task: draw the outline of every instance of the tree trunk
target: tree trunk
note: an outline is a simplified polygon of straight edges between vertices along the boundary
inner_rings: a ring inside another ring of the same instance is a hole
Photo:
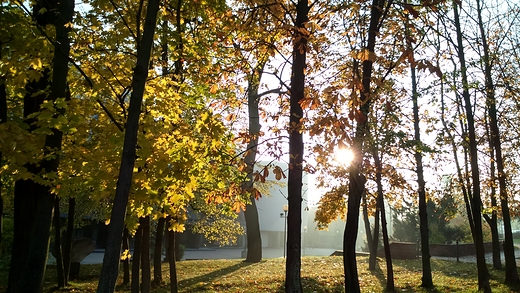
[[[173,231],[168,229],[168,243],[167,247],[168,251],[168,257],[170,276],[170,292],[173,293],[177,293],[178,291],[177,275],[176,270],[176,248],[175,250],[176,244],[175,245],[176,239],[176,233]]]
[[[422,157],[422,143],[420,135],[420,125],[417,84],[416,71],[413,54],[413,48],[409,37],[407,39],[407,48],[412,51],[412,56],[410,64],[410,68],[412,81],[412,94],[414,125],[414,132],[415,148],[414,153],[416,164],[416,170],[418,186],[419,215],[420,221],[421,254],[422,266],[422,279],[421,287],[428,288],[434,288],[432,277],[431,264],[429,245],[429,233],[428,224],[427,205]],[[408,34],[408,27],[406,27],[407,32]]]
[[[516,285],[520,284],[515,258],[511,224],[511,218],[509,208],[507,189],[506,177],[502,153],[500,134],[498,126],[495,90],[492,71],[489,48],[482,18],[482,9],[480,5],[480,0],[476,0],[477,8],[478,21],[481,37],[484,56],[485,89],[488,106],[488,112],[490,123],[490,128],[492,141],[497,167],[499,187],[499,191],[504,225],[504,245],[505,267],[505,283],[509,285]]]
[[[304,98],[307,42],[309,34],[305,26],[308,21],[308,13],[310,8],[307,0],[299,0],[296,5],[296,20],[294,30],[293,58],[290,97],[289,151],[288,196],[287,237],[287,248],[285,292],[292,293],[303,292],[301,281],[301,236],[302,190],[302,180],[303,156],[304,146],[302,132],[303,127],[301,119],[303,118],[303,111],[300,103]]]
[[[158,221],[156,235],[155,239],[154,258],[154,277],[153,284],[158,287],[162,282],[162,246],[163,238],[165,227],[166,218],[162,217]]]
[[[152,46],[154,37],[159,6],[159,0],[150,0],[148,2],[143,34],[137,53],[137,63],[134,69],[132,84],[132,88],[122,155],[120,169],[109,227],[108,228],[108,235],[104,258],[97,291],[99,293],[114,292],[115,286],[119,270],[119,262],[121,250],[121,245],[129,193],[132,183],[132,179],[136,156],[137,135],[143,97],[148,71]]]
[[[454,18],[457,35],[458,55],[461,66],[461,73],[463,89],[462,95],[464,100],[468,131],[470,151],[470,160],[473,195],[471,201],[471,207],[473,215],[474,227],[474,236],[477,262],[478,280],[478,288],[486,293],[491,292],[489,281],[489,275],[485,261],[483,241],[481,207],[482,206],[480,194],[480,180],[478,162],[478,157],[477,142],[475,130],[475,125],[470,94],[468,88],[469,85],[466,72],[467,68],[465,63],[464,46],[462,39],[462,35],[458,10],[458,6],[457,1],[453,1]]]
[[[151,273],[150,250],[150,218],[151,217],[147,216],[140,219],[140,227],[142,224],[142,241],[141,246],[142,244],[141,257],[141,266],[142,270],[141,271],[142,276],[141,293],[149,293],[151,288]]]
[[[494,149],[491,135],[489,129],[489,122],[485,118],[486,132],[489,144],[490,164],[490,183],[488,184],[490,187],[490,198],[492,210],[491,216],[484,214],[484,218],[490,227],[492,239],[493,268],[498,269],[498,270],[502,269],[501,258],[501,244],[499,240],[498,223],[498,209],[496,197],[496,174]]]
[[[359,211],[362,194],[365,190],[366,177],[362,175],[363,149],[363,144],[368,131],[368,125],[367,121],[372,101],[370,86],[371,82],[373,63],[372,59],[363,60],[362,67],[362,92],[360,98],[363,102],[356,111],[358,112],[356,130],[352,145],[352,150],[354,157],[349,168],[349,182],[348,209],[343,242],[343,257],[345,281],[345,291],[348,293],[356,293],[360,292],[357,268],[355,247],[358,233],[359,215]],[[384,0],[373,0],[371,8],[370,19],[366,49],[370,54],[374,54],[376,40],[382,18],[382,14],[386,1]]]
[[[123,260],[123,285],[128,285],[130,282],[130,257],[128,257]],[[127,228],[124,228],[123,237],[123,249],[124,251],[128,250],[129,252],[130,248],[130,238],[129,233]]]
[[[135,241],[134,242],[134,252],[132,256],[132,265],[131,286],[131,293],[140,293],[140,279],[141,257],[142,249],[143,231],[143,227],[140,220],[139,226],[134,236]]]
[[[363,206],[363,212],[364,222],[367,239],[369,250],[369,270],[375,270],[377,262],[377,250],[379,243],[379,226],[380,210],[377,205],[374,217],[374,228],[372,233],[369,220],[368,214],[368,210],[366,198],[366,192],[362,193]]]
[[[28,179],[15,182],[14,203],[14,234],[13,247],[7,292],[41,292],[48,255],[55,195],[51,193],[50,187]],[[24,99],[24,117],[39,111],[41,105],[45,99],[53,102],[60,98],[66,98],[67,90],[68,60],[70,48],[70,43],[68,34],[71,28],[65,24],[71,23],[74,9],[74,1],[68,0],[59,3],[56,17],[53,17],[56,35],[56,44],[54,50],[52,83],[49,77],[49,70],[45,70],[39,81],[28,82],[27,86],[28,90]],[[51,129],[52,133],[45,138],[44,151],[46,159],[42,160],[38,166],[27,166],[28,171],[40,177],[40,172],[47,173],[57,171],[59,163],[59,156],[53,154],[61,149],[62,132],[57,129]],[[50,82],[50,96],[46,96],[45,92]],[[58,109],[58,115],[62,115],[63,109]],[[30,129],[34,130],[35,126],[31,124]],[[35,6],[43,4],[40,2],[36,2]]]
[[[376,167],[376,171],[377,197],[377,207],[381,215],[381,222],[385,255],[385,259],[387,268],[387,282],[385,292],[394,292],[395,290],[393,268],[390,249],[389,238],[387,227],[386,215],[385,210],[383,191],[382,176],[382,163],[377,151],[373,153],[374,162]]]
[[[67,228],[63,245],[62,246],[63,258],[65,277],[65,283],[67,286],[69,278],[71,261],[71,253],[72,245],[74,238],[74,228],[75,208],[76,202],[74,197],[69,197],[68,215],[67,224]]]
[[[61,229],[60,206],[60,201],[58,197],[55,197],[54,216],[53,215],[55,237],[54,235],[54,251],[56,260],[57,274],[57,280],[58,288],[63,288],[65,285],[65,276],[63,262],[62,246],[61,235]]]
[[[252,71],[248,83],[248,103],[249,125],[249,131],[250,139],[247,146],[246,155],[244,160],[247,165],[247,180],[242,183],[242,189],[246,192],[251,192],[250,199],[251,203],[246,205],[244,213],[246,223],[247,249],[247,254],[245,262],[252,263],[260,262],[262,259],[262,246],[260,228],[258,217],[258,211],[256,205],[257,198],[252,190],[254,183],[253,173],[256,160],[257,149],[261,127],[259,119],[259,108],[258,106],[260,97],[258,92],[262,74],[266,61],[258,61],[257,65]]]

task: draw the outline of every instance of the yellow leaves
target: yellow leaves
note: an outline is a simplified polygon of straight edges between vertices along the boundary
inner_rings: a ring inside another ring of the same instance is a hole
[[[130,251],[127,249],[123,251],[121,255],[120,260],[124,260],[129,259],[132,257]]]
[[[216,94],[219,89],[219,85],[215,83],[215,84],[212,85],[210,89],[210,93],[212,94]]]
[[[375,53],[374,52],[370,52],[368,49],[364,48],[358,51],[354,50],[353,50],[351,54],[353,58],[354,58],[361,61],[368,61],[366,60],[373,62],[375,61],[377,57]]]

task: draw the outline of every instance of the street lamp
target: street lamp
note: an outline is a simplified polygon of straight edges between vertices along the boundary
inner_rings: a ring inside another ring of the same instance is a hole
[[[283,213],[280,213],[280,217],[283,218],[284,218],[284,237],[283,246],[284,250],[283,252],[283,256],[285,259],[286,251],[286,238],[287,220],[287,216],[288,208],[289,208],[287,204],[284,204],[282,208],[283,209]]]

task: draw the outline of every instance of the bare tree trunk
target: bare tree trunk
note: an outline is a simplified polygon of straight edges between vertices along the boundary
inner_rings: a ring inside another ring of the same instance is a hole
[[[129,108],[120,169],[110,222],[108,229],[108,235],[104,258],[97,291],[99,293],[114,292],[119,269],[119,262],[121,250],[122,237],[126,212],[131,185],[136,156],[137,136],[142,103],[148,71],[152,46],[156,27],[157,16],[160,0],[149,0],[146,11],[146,16],[143,35],[138,47],[137,54],[137,63],[134,69],[132,84],[132,90]]]

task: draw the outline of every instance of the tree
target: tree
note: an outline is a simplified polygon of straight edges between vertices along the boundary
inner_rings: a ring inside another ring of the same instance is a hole
[[[492,72],[492,66],[490,54],[490,49],[488,45],[488,39],[486,34],[482,17],[482,9],[480,0],[476,0],[477,8],[478,25],[482,42],[485,83],[485,91],[488,111],[490,131],[490,143],[494,151],[497,169],[499,186],[499,191],[504,227],[504,252],[506,264],[505,283],[512,285],[520,282],[517,270],[514,250],[508,199],[506,179],[505,171],[502,152],[502,146],[497,117],[497,110],[495,94],[495,87]]]
[[[477,143],[475,131],[475,125],[470,94],[468,88],[467,69],[465,59],[464,46],[463,42],[458,9],[459,4],[453,0],[453,9],[455,24],[457,35],[458,56],[461,68],[462,90],[462,94],[467,122],[469,143],[472,186],[471,211],[473,217],[474,227],[473,233],[476,251],[478,275],[478,287],[485,292],[491,292],[489,281],[489,274],[486,266],[484,253],[482,227],[481,208],[482,205],[480,191],[480,179],[478,161]]]
[[[141,107],[148,71],[148,65],[150,60],[151,50],[155,33],[157,15],[159,8],[159,1],[155,0],[150,0],[147,5],[146,19],[144,23],[144,27],[143,36],[137,51],[137,60],[132,83],[132,93],[130,97],[130,103],[127,122],[126,123],[126,130],[120,169],[112,213],[108,232],[107,245],[97,292],[113,292],[115,288],[115,284],[118,272],[124,222],[130,189],[132,182],[132,177],[136,154],[137,136]]]
[[[41,291],[48,253],[50,232],[55,196],[50,187],[37,179],[41,172],[49,176],[57,171],[59,163],[59,157],[58,153],[61,148],[62,137],[63,133],[55,122],[54,126],[50,126],[44,144],[46,158],[40,161],[39,165],[27,165],[28,171],[32,173],[34,177],[29,179],[19,179],[15,185],[15,232],[7,292],[37,292]],[[52,62],[52,82],[50,78],[51,74],[49,69],[44,69],[44,74],[36,81],[28,82],[26,86],[27,92],[24,102],[24,117],[29,124],[36,123],[34,118],[46,100],[54,111],[50,116],[57,121],[64,110],[67,91],[68,62],[70,47],[69,33],[74,9],[74,1],[65,1],[58,3],[49,3],[41,1],[34,4],[33,13],[37,25],[43,27],[48,24],[54,24],[55,30],[54,56]],[[46,13],[41,13],[40,8],[49,8]],[[29,127],[34,131],[39,127],[34,124]],[[46,89],[50,85],[50,92]]]

